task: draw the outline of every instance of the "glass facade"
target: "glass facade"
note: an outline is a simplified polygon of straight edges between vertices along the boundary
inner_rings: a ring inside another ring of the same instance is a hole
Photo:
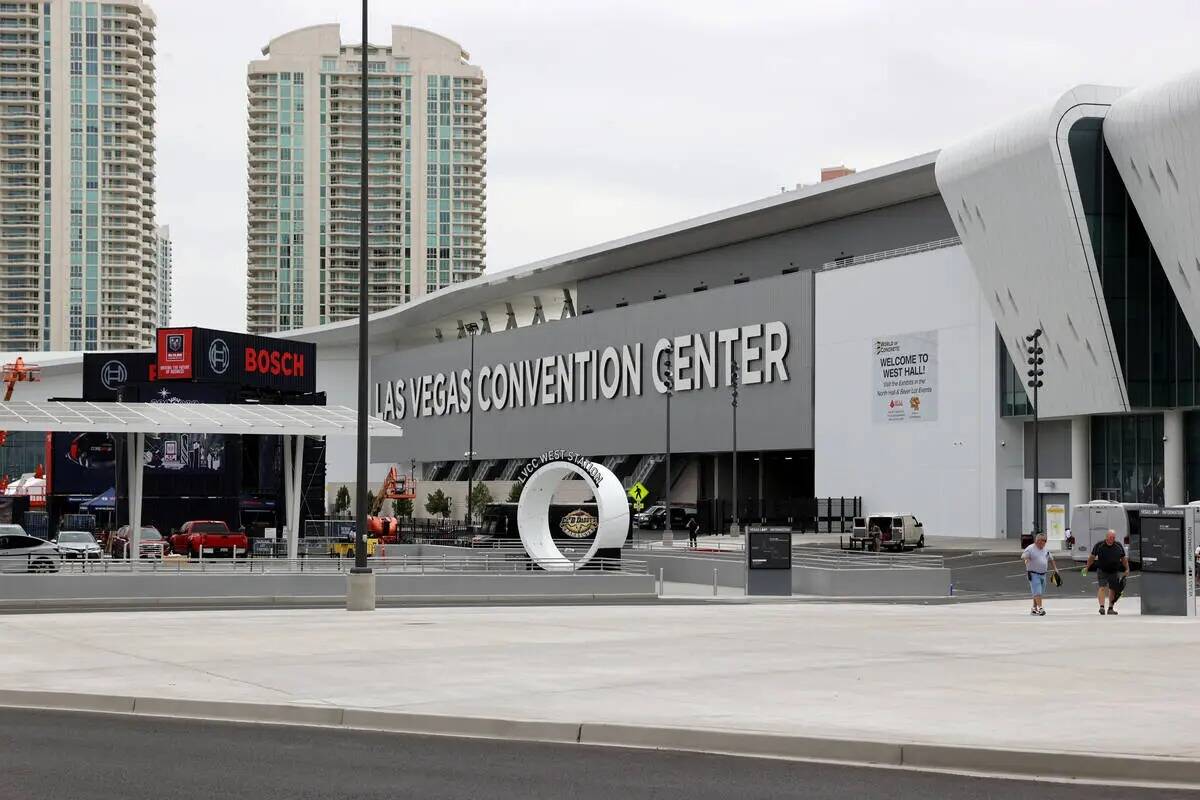
[[[1124,502],[1164,503],[1164,467],[1163,418],[1161,414],[1135,414],[1116,416],[1096,416],[1091,419],[1091,480],[1093,498]]]
[[[1200,396],[1200,351],[1152,245],[1104,141],[1101,119],[1084,119],[1075,123],[1069,134],[1069,144],[1099,276],[1130,404],[1134,408],[1171,408],[1196,405]]]
[[[1000,405],[1001,416],[1008,417],[1033,415],[1033,408],[1025,387],[1024,373],[1017,370],[1010,352],[997,329]]]

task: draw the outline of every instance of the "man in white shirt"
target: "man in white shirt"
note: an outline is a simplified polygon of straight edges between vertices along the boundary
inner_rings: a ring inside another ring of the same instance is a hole
[[[1033,544],[1029,545],[1022,553],[1022,558],[1025,564],[1032,595],[1032,604],[1031,615],[1044,616],[1043,599],[1048,571],[1052,568],[1057,573],[1057,567],[1052,556],[1047,548],[1047,536],[1043,533],[1038,533]]]

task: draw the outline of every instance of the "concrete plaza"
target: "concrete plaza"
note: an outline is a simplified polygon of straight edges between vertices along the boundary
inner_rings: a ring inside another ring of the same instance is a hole
[[[1200,703],[1195,702],[1195,665],[1200,662],[1200,623],[1184,619],[1140,617],[1133,597],[1121,617],[1100,617],[1092,600],[1050,601],[1046,618],[1030,617],[1024,601],[935,606],[790,603],[388,609],[354,615],[338,610],[268,610],[12,615],[0,616],[0,683],[24,689],[154,697],[373,708],[429,714],[690,727],[857,739],[1060,751],[1200,757]]]

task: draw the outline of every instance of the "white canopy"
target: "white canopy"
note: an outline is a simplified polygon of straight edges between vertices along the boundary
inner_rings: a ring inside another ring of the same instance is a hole
[[[357,431],[357,411],[344,407],[250,404],[152,403],[101,403],[78,401],[0,402],[0,430],[16,431],[126,434],[128,453],[143,453],[145,434],[179,433],[282,436],[284,443],[284,474],[289,558],[296,559],[297,549],[304,436],[354,435]],[[143,483],[143,463],[138,459],[126,459],[129,482],[130,518],[132,534],[131,553],[139,553]],[[368,435],[373,438],[400,438],[403,434],[400,426],[370,416],[368,420]]]
[[[47,432],[174,433],[209,433],[302,436],[355,435],[357,428],[356,410],[344,407],[249,404],[147,403],[103,403],[76,401],[0,402],[0,430]],[[372,417],[368,419],[370,436],[384,438],[402,437],[400,426]]]

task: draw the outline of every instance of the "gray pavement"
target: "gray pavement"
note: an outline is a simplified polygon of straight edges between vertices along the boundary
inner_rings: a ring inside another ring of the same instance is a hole
[[[0,710],[0,796],[8,800],[67,798],[74,800],[211,800],[331,800],[411,797],[426,800],[537,800],[568,797],[577,800],[725,800],[729,798],[782,798],[882,800],[954,797],[963,800],[1014,800],[1047,795],[1059,800],[1111,800],[1134,797],[1156,800],[1195,798],[1195,793],[1070,784],[1048,786],[1019,781],[710,755],[388,734],[312,728],[264,726],[37,711]]]
[[[380,709],[399,712],[561,722],[667,726],[890,742],[1200,758],[1200,705],[1192,702],[1190,664],[1200,663],[1200,624],[1179,618],[1139,618],[1135,597],[1120,618],[1099,617],[1090,599],[1049,601],[1047,618],[1029,617],[1025,600],[928,606],[803,603],[387,609],[364,615],[328,609],[13,615],[0,617],[0,687],[113,695]],[[1069,709],[1070,726],[1030,723],[1030,705]],[[1126,691],[1096,693],[1094,686],[1137,686],[1136,703]],[[1117,642],[1101,660],[1093,657],[1098,642]]]

